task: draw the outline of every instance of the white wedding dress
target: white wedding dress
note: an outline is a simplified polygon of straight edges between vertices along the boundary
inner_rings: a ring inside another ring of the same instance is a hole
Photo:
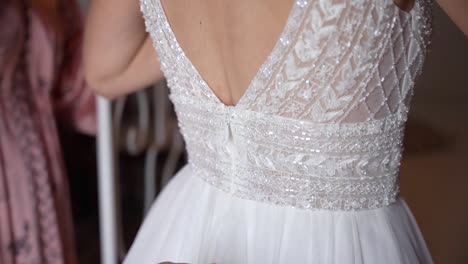
[[[430,34],[431,4],[429,0],[418,0],[410,12],[401,11],[391,0],[315,0],[295,2],[282,32],[272,51],[254,77],[245,93],[235,106],[224,105],[215,95],[183,51],[176,39],[159,0],[140,0],[147,30],[152,37],[170,88],[170,99],[174,104],[190,161],[173,178],[158,197],[147,216],[124,262],[128,264],[153,264],[165,261],[189,263],[246,264],[274,263],[367,264],[432,263],[431,257],[413,216],[399,192],[399,169],[402,152],[402,140],[415,80],[421,71]]]

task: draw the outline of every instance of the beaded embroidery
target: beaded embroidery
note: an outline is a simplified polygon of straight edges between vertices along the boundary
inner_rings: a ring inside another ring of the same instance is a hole
[[[261,67],[244,95],[235,106],[224,105],[214,94],[182,51],[171,29],[159,0],[140,0],[147,30],[160,57],[161,65],[171,90],[170,97],[175,106],[180,128],[185,140],[190,164],[197,175],[213,186],[237,197],[284,206],[306,209],[355,210],[378,208],[394,202],[399,192],[398,184],[403,134],[415,81],[423,64],[430,34],[430,17],[431,3],[427,0],[418,1],[410,12],[401,11],[391,0],[323,0],[297,1],[292,8],[284,29],[273,50]]]

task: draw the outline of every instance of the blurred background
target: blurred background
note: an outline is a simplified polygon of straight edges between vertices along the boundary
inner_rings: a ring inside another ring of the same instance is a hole
[[[422,75],[417,83],[405,137],[405,149],[401,171],[401,183],[402,193],[417,219],[435,262],[459,264],[468,263],[468,198],[468,40],[435,3],[432,42]],[[150,203],[171,177],[186,161],[182,140],[177,130],[177,126],[172,107],[167,98],[167,86],[162,82],[145,90],[117,100],[112,104],[114,139],[117,167],[119,231],[120,251],[122,256],[131,243]],[[85,135],[59,123],[58,128],[66,173],[69,182],[73,217],[73,226],[79,263],[91,264],[100,262],[96,150],[96,140],[92,133]],[[86,0],[80,0],[82,11],[86,10]]]

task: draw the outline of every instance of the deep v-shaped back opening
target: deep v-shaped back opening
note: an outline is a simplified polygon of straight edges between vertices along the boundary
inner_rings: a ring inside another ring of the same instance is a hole
[[[303,7],[295,0],[290,8],[285,22],[278,37],[275,39],[273,47],[260,65],[248,83],[241,96],[236,103],[230,105],[223,102],[214,91],[207,80],[203,77],[196,67],[192,62],[178,41],[175,33],[172,28],[161,0],[156,0],[158,6],[161,12],[163,21],[166,25],[167,31],[174,43],[172,43],[177,50],[182,60],[185,60],[186,64],[190,68],[187,70],[191,71],[198,80],[201,85],[217,103],[227,107],[238,107],[245,102],[253,95],[256,84],[262,78],[268,78],[271,72],[271,68],[275,68],[275,65],[280,61],[276,58],[283,53],[290,41],[288,40],[291,33],[296,28],[291,25],[294,22],[293,17],[298,7]]]

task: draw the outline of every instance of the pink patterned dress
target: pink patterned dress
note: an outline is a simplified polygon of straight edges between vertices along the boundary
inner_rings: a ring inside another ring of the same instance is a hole
[[[67,25],[75,24],[73,33],[68,31],[63,42],[59,42],[57,36],[34,10],[25,5],[16,7],[2,1],[0,5],[0,25],[7,25],[0,27],[0,192],[0,264],[76,263],[72,227],[71,212],[67,181],[60,148],[56,122],[65,122],[72,127],[88,134],[93,134],[96,128],[94,99],[90,91],[86,89],[80,67],[79,47],[80,43],[80,20],[75,16],[74,20],[61,21]],[[74,12],[80,12],[76,4]],[[67,4],[68,8],[73,8],[73,4]]]

